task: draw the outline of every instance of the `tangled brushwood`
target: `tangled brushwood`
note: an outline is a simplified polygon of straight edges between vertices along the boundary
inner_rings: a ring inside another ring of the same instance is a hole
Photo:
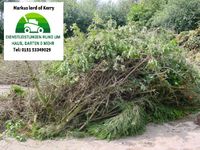
[[[178,45],[173,34],[163,29],[149,30],[131,24],[123,27],[115,28],[115,22],[110,21],[106,24],[100,24],[101,20],[95,20],[98,22],[91,25],[87,35],[80,32],[76,25],[73,26],[74,36],[65,40],[65,60],[61,62],[55,62],[44,65],[44,72],[41,73],[39,80],[33,76],[36,88],[32,93],[33,97],[28,94],[22,95],[24,101],[22,110],[18,114],[18,118],[26,123],[21,131],[27,136],[39,138],[49,138],[70,133],[86,133],[102,139],[113,139],[142,133],[145,129],[147,122],[161,122],[174,119],[181,117],[187,113],[188,108],[199,107],[199,88],[198,86],[199,78],[198,74],[192,66],[187,63],[182,49]],[[11,120],[15,119],[10,115]]]
[[[187,56],[191,63],[196,64],[194,65],[199,66],[200,64],[200,28],[195,29],[197,30],[185,31],[180,33],[176,38],[180,46],[184,47],[187,51]]]
[[[190,51],[199,52],[200,50],[200,28],[196,28],[198,29],[194,30],[182,32],[177,36],[177,40],[180,46],[184,46],[183,47],[188,49]]]

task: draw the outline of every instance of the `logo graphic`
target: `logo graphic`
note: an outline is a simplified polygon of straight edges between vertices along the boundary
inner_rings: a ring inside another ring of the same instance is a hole
[[[20,2],[4,2],[4,60],[10,60],[8,61],[18,60],[22,61],[23,60],[32,61],[51,60],[63,60],[64,56],[64,32],[64,2],[24,2],[18,1]]]
[[[15,33],[50,33],[50,27],[48,21],[41,15],[37,13],[29,13],[25,15],[26,16],[21,17],[17,24]]]

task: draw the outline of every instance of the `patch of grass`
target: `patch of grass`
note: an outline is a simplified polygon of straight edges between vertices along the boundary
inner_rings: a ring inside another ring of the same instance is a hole
[[[19,141],[23,142],[26,141],[26,136],[22,134],[22,130],[24,129],[25,125],[21,120],[15,121],[13,121],[9,120],[8,122],[7,120],[5,127],[6,125],[6,129],[5,132],[7,136],[10,136],[18,140]]]
[[[25,90],[21,87],[17,85],[12,85],[11,90],[11,91],[17,95],[18,96],[24,96],[25,92]]]

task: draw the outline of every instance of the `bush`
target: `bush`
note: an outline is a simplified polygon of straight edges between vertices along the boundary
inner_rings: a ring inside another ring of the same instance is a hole
[[[144,0],[137,4],[134,4],[128,15],[128,18],[129,22],[134,22],[140,25],[150,27],[151,25],[152,19],[155,13],[160,10],[164,8],[163,7],[166,3],[168,1],[164,0]]]
[[[153,22],[152,25],[155,26],[162,26],[167,28],[172,29],[178,32],[191,30],[197,28],[200,22],[200,1],[198,0],[189,0],[191,1],[183,0],[179,0],[173,1],[175,0],[169,0],[168,4],[166,5],[165,5],[164,9],[157,12],[153,18]]]

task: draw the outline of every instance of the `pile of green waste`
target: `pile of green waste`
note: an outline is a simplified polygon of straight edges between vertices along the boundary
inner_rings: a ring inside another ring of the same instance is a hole
[[[158,123],[179,118],[187,114],[188,110],[195,108],[199,106],[199,76],[197,71],[189,64],[185,58],[185,52],[178,44],[173,33],[162,29],[156,29],[148,30],[142,27],[131,25],[116,28],[114,22],[111,21],[106,24],[92,24],[89,28],[87,34],[81,33],[77,26],[73,25],[74,36],[65,40],[65,57],[64,61],[45,64],[42,69],[41,74],[37,76],[33,76],[33,81],[35,84],[35,89],[30,93],[23,92],[19,89],[12,92],[9,99],[13,105],[17,103],[18,108],[14,107],[7,112],[8,116],[7,120],[12,120],[7,127],[6,131],[10,131],[10,126],[15,126],[17,122],[20,126],[15,133],[19,133],[29,137],[34,137],[38,139],[50,138],[63,135],[91,135],[103,139],[113,139],[143,133],[148,122],[154,122]],[[21,120],[20,124],[16,121]]]

